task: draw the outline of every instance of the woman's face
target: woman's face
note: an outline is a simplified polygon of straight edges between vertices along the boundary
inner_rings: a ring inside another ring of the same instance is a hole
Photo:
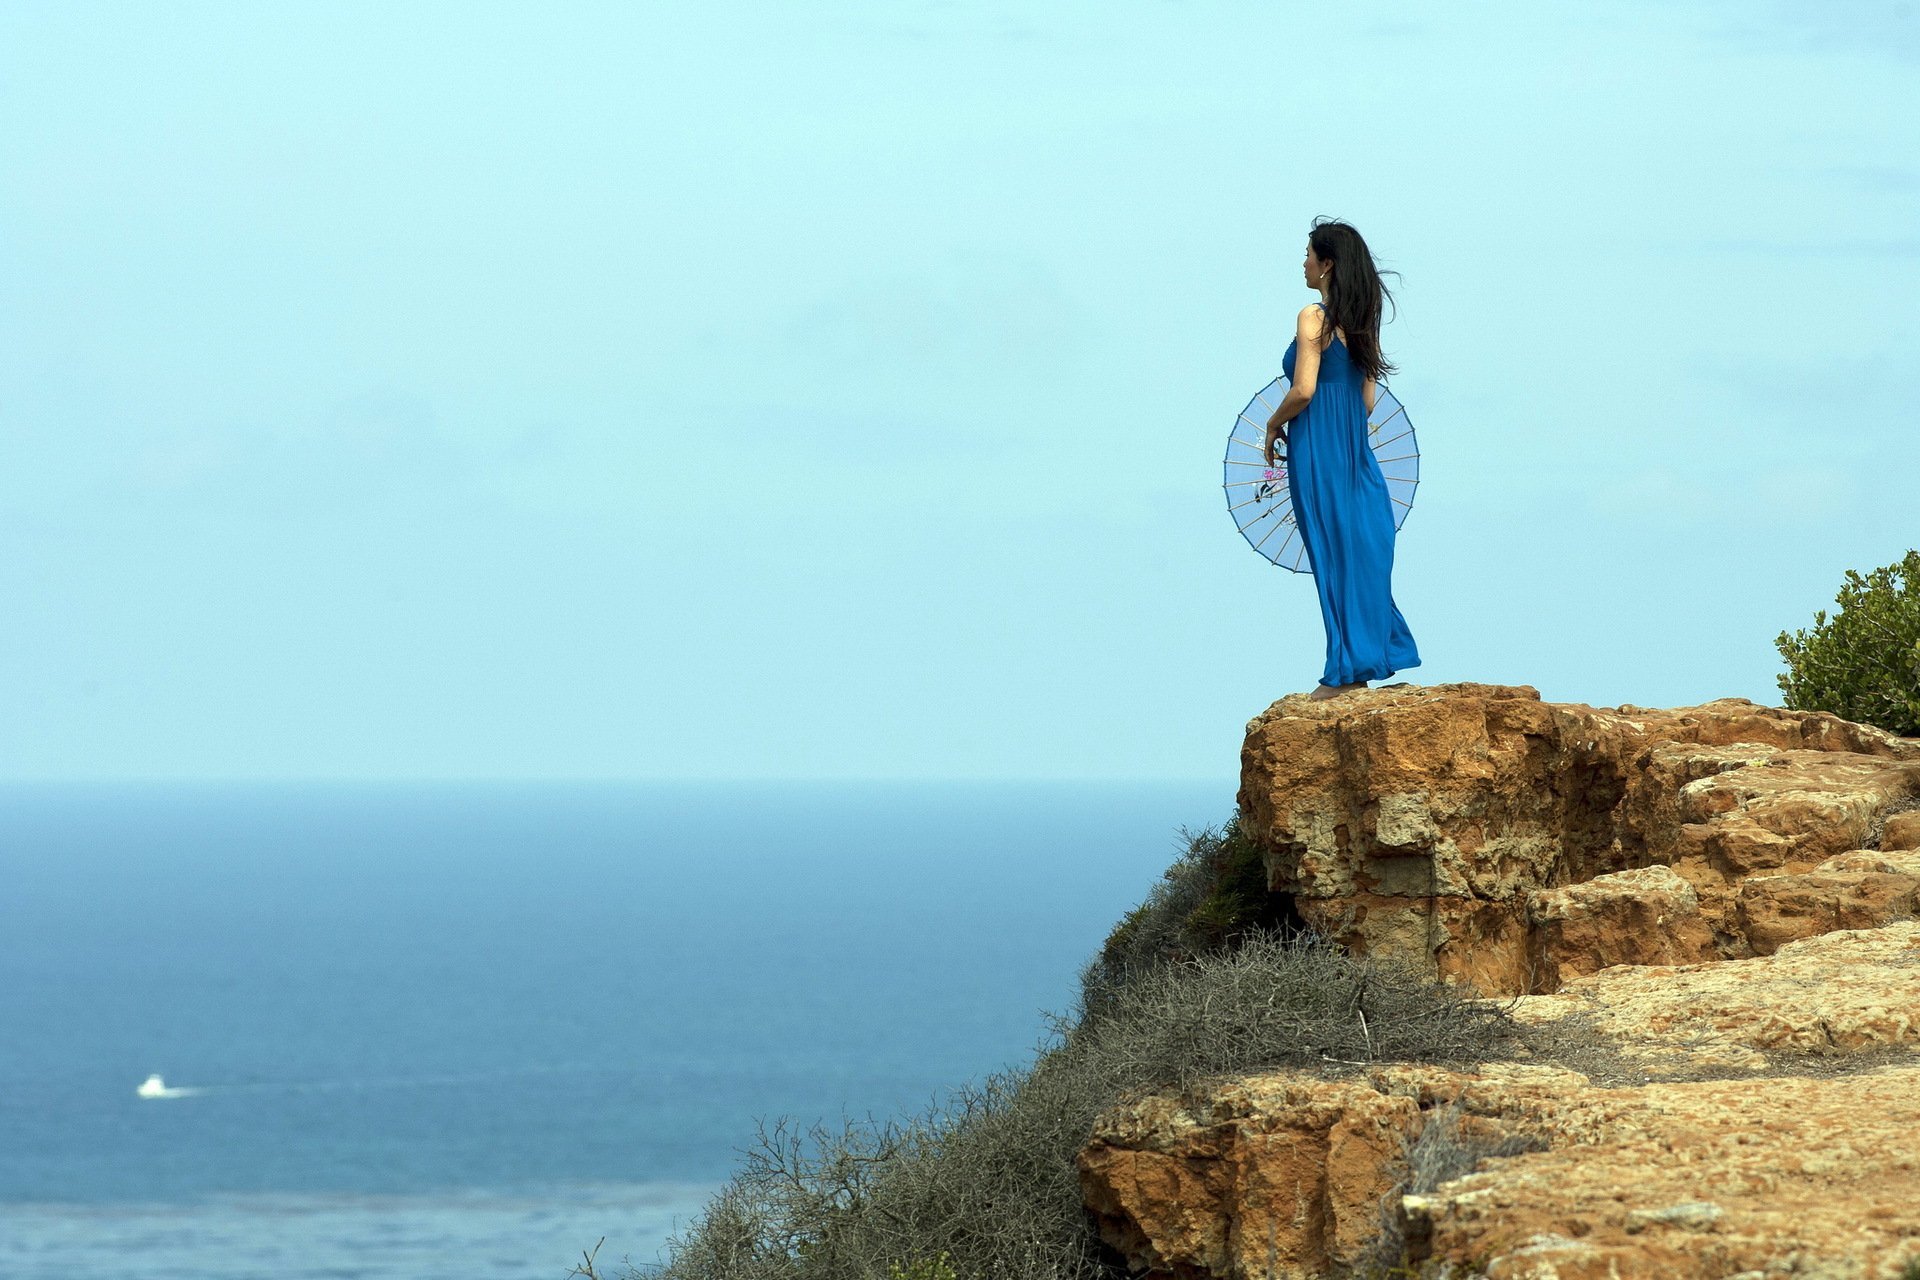
[[[1323,278],[1326,267],[1322,260],[1318,258],[1309,242],[1306,249],[1306,255],[1303,267],[1306,281],[1310,287],[1317,287],[1318,283]]]

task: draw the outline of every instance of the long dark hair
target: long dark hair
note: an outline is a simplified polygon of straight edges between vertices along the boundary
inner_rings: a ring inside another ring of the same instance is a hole
[[[1323,216],[1316,218],[1308,236],[1313,253],[1323,262],[1332,264],[1332,279],[1328,288],[1322,350],[1330,345],[1337,330],[1344,330],[1349,357],[1364,376],[1379,380],[1398,368],[1384,357],[1379,341],[1383,296],[1390,299],[1368,247],[1358,231],[1346,223]]]

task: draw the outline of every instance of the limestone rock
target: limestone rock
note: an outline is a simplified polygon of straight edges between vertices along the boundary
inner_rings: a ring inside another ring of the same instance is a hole
[[[1537,972],[1529,978],[1529,988],[1555,990],[1566,980],[1618,964],[1683,964],[1715,956],[1713,930],[1700,913],[1698,895],[1688,882],[1666,866],[1605,874],[1581,883],[1533,892],[1528,898],[1526,918]]]
[[[1154,1280],[1301,1280],[1383,1266],[1490,1280],[1895,1280],[1920,1271],[1920,879],[1920,743],[1835,718],[1728,699],[1670,710],[1543,703],[1528,686],[1464,685],[1379,687],[1319,703],[1296,694],[1248,725],[1239,798],[1243,827],[1264,852],[1269,883],[1305,922],[1358,953],[1392,957],[1506,1000],[1540,1058],[1459,1072],[1423,1065],[1377,1065],[1340,1078],[1299,1071],[1254,1073],[1174,1094],[1132,1096],[1102,1114],[1077,1161],[1082,1191],[1105,1239]],[[1472,1170],[1410,1187],[1417,1170]]]
[[[1784,943],[1838,930],[1872,928],[1901,918],[1912,918],[1920,908],[1920,850],[1887,852],[1859,850],[1832,857],[1807,873],[1748,877],[1737,886],[1736,917],[1741,933],[1756,954],[1768,955]]]
[[[1106,1112],[1077,1160],[1083,1192],[1107,1242],[1126,1256],[1132,1269],[1191,1276],[1318,1276],[1329,1266],[1355,1262],[1382,1229],[1383,1198],[1393,1187],[1410,1135],[1419,1130],[1421,1110],[1414,1097],[1383,1092],[1369,1081],[1331,1082],[1279,1073],[1236,1081],[1195,1100],[1156,1096]]]
[[[1665,1082],[1629,1088],[1598,1088],[1576,1072],[1506,1063],[1463,1075],[1425,1067],[1376,1068],[1355,1079],[1329,1081],[1289,1072],[1244,1077],[1196,1099],[1148,1098],[1107,1112],[1080,1162],[1082,1182],[1105,1237],[1139,1274],[1225,1280],[1312,1280],[1370,1257],[1368,1234],[1398,1218],[1400,1265],[1447,1264],[1498,1280],[1551,1276],[1572,1280],[1720,1280],[1740,1273],[1894,1278],[1920,1251],[1920,1065],[1843,1076]],[[1531,1138],[1542,1150],[1479,1161],[1476,1170],[1418,1195],[1399,1195],[1409,1176],[1408,1156],[1442,1104],[1459,1108],[1485,1131]]]
[[[1879,846],[1880,850],[1920,850],[1920,808],[1891,815],[1887,819]]]
[[[1498,1073],[1462,1086],[1473,1106],[1530,1126],[1549,1139],[1549,1150],[1485,1162],[1484,1168],[1403,1203],[1414,1262],[1473,1266],[1486,1276],[1616,1277],[1620,1280],[1717,1280],[1737,1276],[1897,1277],[1920,1257],[1920,1157],[1912,1138],[1920,1128],[1920,1066],[1850,1076],[1663,1083],[1629,1089],[1573,1088],[1544,1112],[1529,1100],[1511,1101]]]
[[[1777,946],[1804,928],[1880,921],[1898,915],[1899,887],[1885,882],[1801,886],[1813,899],[1771,907],[1758,895],[1743,915],[1739,887],[1750,875],[1811,873],[1827,859],[1867,846],[1876,828],[1883,850],[1909,838],[1899,807],[1920,796],[1920,743],[1820,712],[1788,711],[1733,698],[1668,710],[1547,703],[1528,685],[1387,685],[1316,703],[1302,694],[1285,697],[1247,725],[1238,798],[1244,827],[1265,855],[1270,890],[1285,895],[1302,922],[1359,953],[1390,956],[1491,994],[1539,993],[1610,963],[1738,958]],[[1607,878],[1654,870],[1655,897],[1637,902],[1638,881]],[[1692,887],[1691,909],[1674,879]]]
[[[1677,966],[1617,966],[1571,981],[1555,995],[1521,998],[1509,1006],[1521,1022],[1544,1026],[1572,1019],[1610,1039],[1619,1053],[1655,1072],[1694,1072],[1704,1069],[1765,1070],[1769,1053],[1838,1054],[1920,1048],[1920,922],[1908,921],[1878,929],[1835,932],[1788,943],[1769,956]]]

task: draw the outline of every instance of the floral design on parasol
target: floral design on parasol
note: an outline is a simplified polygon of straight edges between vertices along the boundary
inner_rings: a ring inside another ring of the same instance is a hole
[[[1264,453],[1266,424],[1288,389],[1289,380],[1280,376],[1258,392],[1236,418],[1224,459],[1224,487],[1230,513],[1250,545],[1273,563],[1297,573],[1312,574],[1306,547],[1295,522],[1283,444],[1276,443],[1276,465],[1268,467]],[[1418,450],[1413,428],[1404,407],[1384,383],[1376,384],[1376,401],[1367,426],[1370,447],[1381,469],[1393,507],[1396,531],[1405,523],[1418,482]]]

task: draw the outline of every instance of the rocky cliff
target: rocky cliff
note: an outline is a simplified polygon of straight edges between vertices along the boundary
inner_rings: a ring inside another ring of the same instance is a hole
[[[1367,1274],[1485,1276],[1492,1280],[1631,1280],[1635,1277],[1920,1277],[1920,828],[1920,742],[1835,718],[1728,699],[1673,710],[1544,703],[1530,686],[1459,685],[1378,687],[1321,703],[1290,695],[1248,724],[1239,807],[1283,912],[1357,953],[1395,960],[1506,1003],[1536,1034],[1535,1058],[1467,1072],[1408,1065],[1245,1076],[1198,1094],[1133,1099],[1102,1116],[1079,1161],[1083,1191],[1105,1237],[1139,1273],[1182,1280]]]

